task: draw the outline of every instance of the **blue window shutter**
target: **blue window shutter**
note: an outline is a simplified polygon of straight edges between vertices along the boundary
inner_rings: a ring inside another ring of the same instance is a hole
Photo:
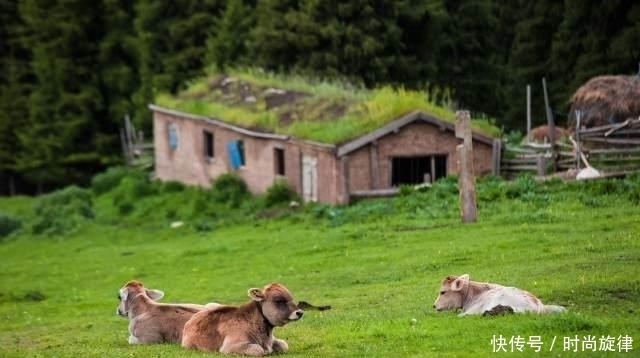
[[[234,170],[239,168],[242,164],[242,160],[239,149],[238,145],[238,141],[229,141],[226,146],[227,148],[228,155],[231,166]]]

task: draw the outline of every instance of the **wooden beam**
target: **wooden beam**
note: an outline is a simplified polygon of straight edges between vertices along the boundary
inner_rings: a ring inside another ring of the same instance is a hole
[[[377,146],[372,142],[369,146],[369,153],[370,175],[370,189],[374,189],[374,190],[379,188],[379,170],[378,153]]]
[[[527,128],[526,141],[528,142],[530,141],[530,137],[529,137],[532,125],[531,110],[531,86],[527,84],[526,89],[526,112]]]
[[[456,111],[456,117],[455,134],[457,138],[462,139],[462,143],[456,147],[457,154],[459,159],[458,171],[459,197],[461,212],[461,219],[462,223],[477,222],[477,210],[474,177],[473,159],[472,138],[470,115],[469,111]]]
[[[340,158],[340,180],[342,195],[342,204],[349,205],[351,197],[349,186],[349,171],[348,156],[344,156]]]
[[[500,175],[501,167],[500,169],[501,161],[502,147],[502,143],[500,139],[496,139],[493,141],[492,152],[492,175],[496,176],[500,176]]]
[[[553,156],[553,170],[554,174],[557,170],[557,167],[555,159],[556,145],[555,146],[556,140],[555,125],[547,90],[546,80],[543,76],[542,81],[544,95],[545,107],[545,111],[548,123],[549,133],[549,138],[551,145]]]

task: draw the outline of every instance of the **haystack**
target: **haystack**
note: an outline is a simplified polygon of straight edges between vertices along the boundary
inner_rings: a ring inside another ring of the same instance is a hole
[[[576,121],[576,110],[581,111],[580,127],[589,128],[619,123],[623,122],[630,118],[638,118],[640,115],[640,76],[636,75],[632,76],[617,76],[609,75],[595,77],[590,80],[579,88],[573,95],[571,99],[571,107],[568,122],[568,126],[571,131],[575,131]]]

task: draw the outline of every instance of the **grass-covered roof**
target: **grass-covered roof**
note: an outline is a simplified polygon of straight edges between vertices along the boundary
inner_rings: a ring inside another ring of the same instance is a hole
[[[443,120],[456,122],[453,110],[434,104],[431,98],[441,95],[388,87],[369,90],[335,82],[315,81],[297,76],[279,76],[255,70],[237,71],[233,70],[226,73],[212,73],[191,83],[187,88],[176,95],[160,94],[155,97],[156,105],[185,112],[214,118],[238,126],[257,131],[290,135],[297,138],[332,144],[340,144],[363,135],[397,119],[403,115],[416,110],[423,111]],[[494,137],[499,135],[499,130],[486,120],[472,120],[473,129],[483,134]]]

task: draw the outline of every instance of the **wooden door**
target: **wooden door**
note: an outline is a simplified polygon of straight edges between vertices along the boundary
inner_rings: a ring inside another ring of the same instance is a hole
[[[313,202],[317,201],[318,192],[317,183],[317,158],[303,155],[302,160],[302,186],[303,198],[305,202],[313,201]]]

